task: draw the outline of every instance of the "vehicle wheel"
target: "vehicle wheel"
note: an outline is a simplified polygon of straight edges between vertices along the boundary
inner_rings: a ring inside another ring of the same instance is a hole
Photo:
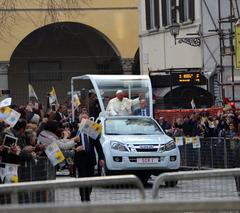
[[[177,183],[179,182],[177,181],[166,181],[165,184],[167,187],[176,187]]]
[[[138,176],[141,181],[142,182],[144,186],[146,186],[148,182],[150,176],[148,175],[140,175]]]

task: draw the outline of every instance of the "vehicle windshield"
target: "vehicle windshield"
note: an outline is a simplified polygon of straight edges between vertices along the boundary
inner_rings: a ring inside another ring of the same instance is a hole
[[[105,122],[105,134],[108,135],[162,135],[163,133],[162,131],[154,121],[150,118],[119,118],[115,119],[107,119]]]

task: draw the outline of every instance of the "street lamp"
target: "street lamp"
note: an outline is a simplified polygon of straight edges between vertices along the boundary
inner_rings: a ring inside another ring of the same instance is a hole
[[[173,37],[174,36],[175,44],[176,46],[177,35],[179,35],[180,27],[181,26],[177,23],[173,23],[170,27],[170,33]]]
[[[175,44],[176,46],[176,42],[178,39],[178,43],[185,43],[192,46],[197,47],[199,47],[201,44],[201,40],[199,36],[197,37],[193,37],[177,38],[178,34],[179,36],[180,29],[180,25],[178,23],[174,22],[169,28],[170,29],[170,33],[173,37],[174,35]]]

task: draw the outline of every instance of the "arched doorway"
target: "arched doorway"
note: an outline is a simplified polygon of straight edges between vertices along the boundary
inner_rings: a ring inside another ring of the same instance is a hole
[[[211,107],[214,103],[214,98],[211,93],[200,87],[194,86],[180,86],[167,93],[164,97],[164,100],[165,108],[169,109],[173,108],[174,109],[188,109],[192,108],[191,104],[191,100],[194,99],[195,104],[197,108],[206,108]]]
[[[38,96],[43,103],[46,99],[46,95],[50,90],[51,86],[55,87],[59,101],[62,102],[66,100],[68,91],[70,91],[70,80],[72,76],[77,76],[87,74],[122,74],[121,57],[115,46],[101,33],[87,25],[71,22],[61,22],[47,25],[34,31],[24,38],[16,48],[11,57],[9,71],[9,88],[14,101],[17,104],[25,104],[28,100],[28,83],[32,84]]]

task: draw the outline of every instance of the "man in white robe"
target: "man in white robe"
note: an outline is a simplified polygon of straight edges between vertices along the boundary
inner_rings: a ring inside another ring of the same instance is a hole
[[[131,115],[132,113],[132,107],[137,104],[139,104],[139,98],[132,100],[128,98],[124,97],[124,92],[121,90],[117,90],[116,95],[116,97],[110,100],[108,104],[106,109],[107,113],[111,116],[124,116]]]

